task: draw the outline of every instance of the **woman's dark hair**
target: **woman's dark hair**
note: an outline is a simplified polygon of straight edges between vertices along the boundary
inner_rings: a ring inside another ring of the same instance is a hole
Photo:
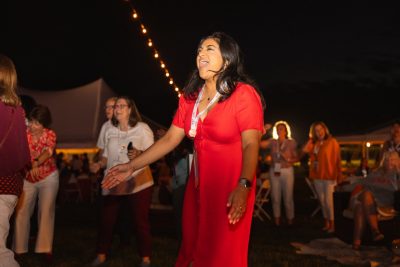
[[[238,82],[242,82],[253,86],[257,91],[261,99],[263,107],[265,107],[264,99],[256,84],[244,71],[242,53],[238,44],[232,37],[222,32],[216,32],[200,40],[199,46],[207,39],[213,39],[219,44],[219,48],[223,59],[223,67],[214,75],[219,75],[217,81],[217,90],[221,95],[220,101],[223,101],[229,97],[235,90]],[[204,80],[200,76],[197,67],[192,73],[183,90],[184,92],[184,96],[190,99],[196,99],[200,87],[204,84]]]
[[[39,122],[45,128],[49,128],[52,122],[52,117],[50,111],[48,107],[43,105],[38,105],[32,109],[29,115],[29,120],[35,120]]]
[[[141,115],[140,114],[134,101],[130,98],[126,96],[120,96],[119,98],[118,96],[115,102],[116,104],[118,100],[123,99],[125,100],[128,106],[131,110],[128,123],[130,127],[135,127],[137,123],[142,121]],[[113,114],[113,116],[111,120],[112,124],[117,127],[119,123]]]

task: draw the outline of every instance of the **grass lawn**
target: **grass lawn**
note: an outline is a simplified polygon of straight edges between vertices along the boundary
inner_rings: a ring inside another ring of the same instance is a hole
[[[321,231],[323,221],[320,213],[311,219],[310,215],[316,204],[310,197],[311,194],[300,173],[296,179],[295,190],[295,205],[296,211],[295,226],[288,228],[284,226],[277,228],[270,221],[262,222],[255,218],[253,222],[249,251],[249,267],[276,266],[342,266],[338,263],[320,257],[296,254],[294,249],[289,243],[294,241],[299,242],[307,242],[316,238],[330,237]],[[87,266],[95,256],[96,230],[96,219],[98,208],[95,204],[84,203],[72,204],[60,204],[57,208],[54,247],[54,266],[61,267],[70,267]],[[153,236],[153,249],[152,266],[159,267],[166,267],[173,266],[178,248],[178,242],[175,237],[172,212],[152,211],[150,215],[151,219]],[[137,266],[139,261],[134,244],[123,250],[118,250],[118,241],[116,236],[109,259],[103,267],[114,267]],[[21,267],[36,267],[49,266],[42,262],[40,257],[32,253],[28,253],[19,259]],[[267,204],[267,209],[271,209],[270,204]]]

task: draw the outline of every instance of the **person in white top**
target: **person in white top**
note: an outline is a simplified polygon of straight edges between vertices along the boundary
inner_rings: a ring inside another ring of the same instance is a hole
[[[292,139],[290,125],[285,121],[277,121],[273,128],[273,138],[267,140],[261,141],[260,146],[263,148],[271,148],[272,166],[270,170],[270,175],[272,203],[275,225],[278,226],[281,224],[281,203],[282,195],[285,207],[287,224],[292,226],[295,214],[294,209],[293,191],[294,185],[294,175],[293,164],[298,161],[297,146],[296,140]]]
[[[107,100],[104,108],[105,110],[105,112],[107,120],[102,126],[100,132],[99,137],[98,135],[97,147],[100,149],[99,154],[101,156],[104,149],[105,143],[105,132],[106,132],[108,128],[113,126],[111,122],[111,120],[113,116],[114,110],[114,106],[117,99],[117,97],[112,97],[108,99]]]
[[[153,185],[153,180],[150,169],[147,166],[132,173],[132,178],[114,188],[109,190],[103,188],[102,193],[104,197],[99,228],[97,246],[97,256],[91,266],[96,266],[105,262],[111,246],[113,230],[119,210],[126,201],[130,208],[130,214],[132,217],[136,234],[137,245],[142,262],[140,266],[150,266],[151,242],[151,237],[148,216],[150,207]],[[152,131],[148,125],[142,121],[139,113],[133,100],[126,97],[119,97],[115,103],[114,108],[114,115],[111,121],[115,127],[110,127],[105,131],[104,138],[105,142],[103,154],[100,161],[91,165],[91,169],[94,173],[102,167],[106,167],[106,173],[112,167],[121,163],[125,163],[134,158],[151,146],[154,142],[154,136]]]

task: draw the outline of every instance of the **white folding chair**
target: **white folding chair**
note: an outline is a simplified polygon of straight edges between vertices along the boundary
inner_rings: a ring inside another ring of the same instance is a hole
[[[314,217],[320,210],[321,212],[321,207],[318,196],[317,191],[316,191],[314,183],[312,182],[310,178],[306,177],[305,179],[307,184],[310,189],[312,193],[312,195],[310,197],[311,199],[316,200],[317,204],[317,206],[313,211],[311,215],[311,217]]]
[[[257,182],[260,181],[257,192],[255,201],[255,205],[254,209],[253,216],[258,218],[262,221],[264,221],[264,215],[267,219],[271,220],[271,216],[268,213],[263,207],[265,203],[269,202],[269,197],[271,190],[270,184],[270,180],[268,179],[257,179]]]

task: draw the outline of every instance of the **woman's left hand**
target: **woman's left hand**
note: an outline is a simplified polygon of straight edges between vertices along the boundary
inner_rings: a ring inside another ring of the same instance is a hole
[[[246,211],[247,205],[247,200],[250,189],[248,189],[240,185],[237,185],[237,186],[231,193],[228,198],[227,207],[230,207],[228,215],[228,219],[230,224],[235,224],[242,218]]]
[[[36,182],[37,181],[39,181],[39,173],[40,175],[39,168],[37,167],[33,167],[30,171],[30,173],[32,180]]]

